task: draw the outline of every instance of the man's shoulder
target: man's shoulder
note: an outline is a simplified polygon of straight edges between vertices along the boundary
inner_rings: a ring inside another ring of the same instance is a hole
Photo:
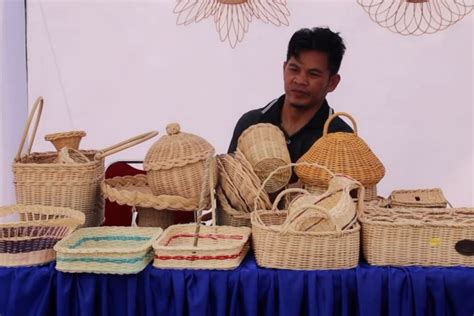
[[[278,100],[279,99],[274,99],[263,107],[251,110],[243,114],[238,121],[237,125],[248,127],[255,124],[261,123],[267,113]]]

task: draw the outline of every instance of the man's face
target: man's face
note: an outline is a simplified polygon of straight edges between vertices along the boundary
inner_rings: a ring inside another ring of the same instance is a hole
[[[284,77],[285,101],[292,106],[299,108],[304,108],[319,107],[322,103],[328,93],[333,91],[337,86],[340,80],[339,74],[331,75],[329,68],[327,53],[315,51],[302,51],[297,58],[291,57],[288,61],[284,63]]]

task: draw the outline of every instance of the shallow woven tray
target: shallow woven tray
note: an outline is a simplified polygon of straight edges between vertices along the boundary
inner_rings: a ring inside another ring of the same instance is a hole
[[[167,228],[163,234],[153,245],[155,252],[155,257],[153,265],[158,268],[195,269],[233,269],[239,266],[249,249],[249,244],[250,228],[246,227],[215,226],[211,227],[207,226],[201,226],[198,235],[198,243],[196,247],[193,246],[196,228],[196,224],[185,224],[181,225],[174,225]]]
[[[83,228],[78,230],[55,245],[54,249],[57,253],[57,260],[56,269],[65,272],[84,272],[118,274],[129,274],[141,272],[153,258],[152,244],[160,235],[164,231],[160,228],[130,227],[111,227],[105,227]]]
[[[359,219],[362,226],[362,247],[364,256],[370,264],[379,265],[408,266],[412,265],[431,266],[474,266],[474,208],[445,209],[423,208],[414,209],[406,208],[384,208],[374,205],[368,205]]]
[[[78,226],[84,223],[85,219],[85,215],[81,212],[67,208],[30,205],[18,205],[0,207],[0,250],[0,266],[27,266],[43,264],[54,260],[56,256],[53,247],[57,242],[72,232]]]
[[[121,205],[126,205],[147,208],[153,208],[159,210],[168,210],[191,211],[199,210],[199,199],[189,199],[179,196],[163,195],[157,196],[153,194],[149,186],[147,176],[145,175],[137,175],[133,176],[126,176],[107,179],[101,184],[102,195],[109,200],[117,203]]]

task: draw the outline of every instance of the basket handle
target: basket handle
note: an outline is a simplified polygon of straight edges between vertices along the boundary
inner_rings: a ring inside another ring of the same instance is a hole
[[[301,162],[297,162],[299,163],[291,163],[277,168],[269,174],[262,184],[258,191],[258,192],[254,201],[254,211],[258,210],[257,209],[257,203],[260,198],[260,195],[266,184],[273,176],[281,170],[285,168],[288,168],[298,166],[305,166],[316,167],[324,170],[329,173],[332,178],[335,174],[325,166],[315,163]]]
[[[311,204],[313,205],[303,205],[289,215],[282,226],[281,232],[284,234],[288,232],[291,227],[291,225],[295,220],[309,209],[315,210],[316,211],[321,214],[326,218],[336,227],[336,231],[338,234],[342,233],[342,229],[337,224],[334,219],[329,212],[325,209],[317,205]]]
[[[39,123],[43,108],[44,100],[41,96],[37,98],[29,115],[26,125],[19,147],[17,154],[15,158],[18,161],[21,157],[21,153],[22,153],[31,124],[36,113],[36,119],[32,133],[30,137],[29,146],[27,152],[28,156],[31,152],[32,147],[35,137]]]
[[[137,145],[150,139],[158,135],[158,131],[152,131],[133,137],[101,150],[95,155],[94,159],[99,160],[103,158],[131,147]]]
[[[272,211],[274,211],[278,210],[278,205],[283,197],[288,194],[293,193],[299,193],[308,194],[310,193],[306,190],[301,188],[290,188],[280,192],[277,196],[272,206]]]
[[[356,135],[358,134],[357,125],[353,117],[347,113],[345,112],[336,112],[327,119],[324,125],[323,134],[323,136],[326,136],[328,133],[330,123],[338,116],[344,116],[348,118],[352,123],[354,130],[354,134]]]

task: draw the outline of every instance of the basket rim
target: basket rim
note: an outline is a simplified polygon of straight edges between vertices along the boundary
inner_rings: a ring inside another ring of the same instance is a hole
[[[35,227],[46,226],[58,226],[62,224],[71,225],[82,225],[85,221],[85,215],[83,212],[66,207],[35,205],[14,204],[7,206],[0,206],[0,217],[18,214],[31,213],[35,213],[47,215],[63,215],[67,216],[66,218],[50,219],[43,219],[23,221],[13,221],[4,223],[0,223],[0,228],[4,229],[7,228],[11,228],[29,226]]]
[[[78,164],[66,164],[54,162],[48,163],[23,162],[20,160],[33,156],[41,158],[44,156],[48,157],[50,156],[55,157],[59,156],[57,151],[37,152],[33,152],[29,154],[22,155],[19,159],[14,159],[12,166],[14,169],[19,168],[25,167],[46,168],[71,168],[75,169],[80,168],[92,166],[100,164],[105,160],[102,158],[96,160],[95,155],[101,152],[97,150],[85,150],[81,149],[77,151],[87,155],[95,156],[90,161]]]
[[[122,205],[126,205],[134,207],[153,208],[157,210],[191,211],[195,211],[199,209],[199,199],[191,199],[174,195],[154,195],[150,190],[150,193],[140,191],[131,189],[132,188],[138,188],[149,187],[147,174],[139,174],[132,176],[119,176],[107,179],[104,180],[101,184],[101,191],[104,198]]]
[[[164,229],[157,227],[135,227],[113,226],[105,226],[103,227],[88,227],[79,229],[74,232],[60,241],[54,246],[54,250],[60,255],[74,255],[113,254],[121,254],[125,255],[140,252],[146,251],[151,247],[153,243],[162,233]],[[148,240],[134,246],[106,248],[100,246],[92,248],[70,248],[70,244],[78,241],[84,238],[103,237],[111,236],[109,231],[114,231],[114,236],[116,235],[125,236],[132,235],[140,237],[148,238]],[[129,234],[124,235],[123,232],[127,232]]]
[[[192,232],[188,233],[194,235],[194,231],[197,223],[190,223],[188,224],[181,224],[173,225],[167,228],[160,237],[153,244],[153,248],[158,251],[202,251],[213,250],[217,251],[222,250],[240,249],[249,241],[251,233],[251,227],[218,226],[206,226],[202,225],[201,230],[203,226],[204,227],[211,229],[215,228],[219,229],[229,229],[234,232],[209,233],[200,231],[198,234],[225,235],[240,235],[243,237],[237,245],[232,245],[231,247],[222,245],[214,245],[208,248],[200,246],[199,243],[196,247],[192,246],[193,245],[178,248],[171,246],[160,245],[160,241],[161,242],[172,237],[174,231],[180,228],[185,228],[189,227]]]
[[[86,136],[86,132],[82,130],[75,130],[73,131],[61,132],[53,133],[45,135],[45,140],[49,141],[53,141],[57,139],[69,137],[82,137]]]

